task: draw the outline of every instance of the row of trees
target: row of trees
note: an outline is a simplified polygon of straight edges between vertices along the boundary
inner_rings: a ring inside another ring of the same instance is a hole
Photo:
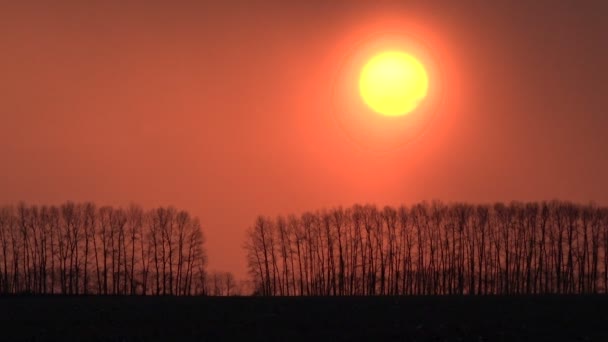
[[[248,293],[250,287],[247,281],[237,281],[234,275],[230,272],[226,272],[212,271],[206,277],[206,286],[204,290],[205,294],[212,296],[241,296]]]
[[[97,294],[188,295],[205,293],[208,287],[205,272],[206,258],[203,246],[204,240],[199,221],[187,212],[170,207],[162,207],[147,211],[136,205],[127,208],[97,207],[92,203],[77,204],[69,202],[59,206],[29,206],[22,203],[15,207],[10,206],[0,207],[0,294],[28,293],[35,294]]]
[[[263,295],[395,295],[480,294],[536,294],[547,293],[572,294],[608,292],[608,209],[591,205],[579,205],[567,202],[552,201],[539,203],[520,203],[485,205],[422,203],[411,206],[377,208],[371,205],[341,208],[272,219],[260,216],[248,232],[245,245],[250,273],[257,293]]]

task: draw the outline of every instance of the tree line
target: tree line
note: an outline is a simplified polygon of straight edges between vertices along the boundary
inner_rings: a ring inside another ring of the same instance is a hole
[[[132,205],[126,208],[98,207],[92,203],[79,203],[68,202],[58,206],[36,206],[23,204],[0,207],[0,294],[13,294],[22,293],[37,294],[172,295],[205,294],[208,284],[205,271],[206,257],[203,246],[204,240],[199,220],[188,213],[171,207],[162,207],[145,211],[140,206]]]
[[[372,205],[355,205],[349,208],[338,208],[276,218],[258,217],[248,231],[245,246],[249,270],[257,295],[458,295],[521,294],[579,294],[608,292],[608,208],[557,201],[546,202],[475,205],[460,203],[425,202],[409,206],[378,208]]]

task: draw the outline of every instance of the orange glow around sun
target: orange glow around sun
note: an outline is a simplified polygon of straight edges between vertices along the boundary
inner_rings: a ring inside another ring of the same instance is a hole
[[[352,142],[362,149],[378,152],[384,152],[401,148],[422,136],[434,121],[438,118],[443,101],[444,84],[440,66],[436,55],[429,45],[404,30],[394,32],[374,34],[364,38],[355,37],[348,40],[342,49],[343,55],[334,77],[332,99],[332,114],[338,126]]]
[[[388,51],[379,54],[370,59],[363,68],[360,75],[359,84],[360,94],[366,104],[375,112],[387,116],[401,116],[413,111],[426,96],[428,89],[428,78],[425,68],[416,58],[406,53],[398,51]]]

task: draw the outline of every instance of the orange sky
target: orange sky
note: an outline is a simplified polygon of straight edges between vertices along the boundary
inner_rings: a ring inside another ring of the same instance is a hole
[[[176,5],[62,4],[17,5],[6,2],[0,5],[0,203],[26,202],[52,205],[68,200],[120,205],[136,202],[146,207],[171,204],[200,216],[206,236],[211,269],[228,270],[244,277],[246,265],[242,248],[245,230],[258,214],[274,215],[355,203],[397,204],[437,199],[448,201],[493,201],[561,199],[608,204],[608,119],[605,102],[608,67],[606,5],[545,2],[464,3],[460,2],[399,4],[392,2],[306,1],[296,5],[285,1],[261,4],[231,1],[227,4]],[[443,94],[435,119],[422,136],[407,146],[381,153],[360,149],[335,123],[332,102],[333,82],[347,55],[364,38],[387,31],[412,34],[423,40],[441,67]]]

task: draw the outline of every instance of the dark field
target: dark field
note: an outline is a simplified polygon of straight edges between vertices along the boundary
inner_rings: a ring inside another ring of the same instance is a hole
[[[217,340],[256,341],[407,341],[608,341],[608,296],[501,297],[403,297],[277,298],[135,297],[0,297],[0,341],[80,340],[95,341],[213,341]]]

